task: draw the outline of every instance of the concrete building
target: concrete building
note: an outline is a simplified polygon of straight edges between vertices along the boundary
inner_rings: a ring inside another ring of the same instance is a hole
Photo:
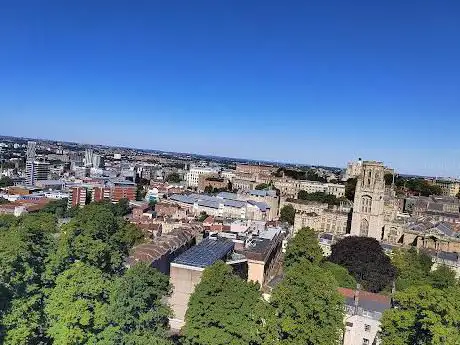
[[[61,180],[38,180],[35,184],[37,187],[45,189],[58,190],[64,189],[65,185],[65,181]]]
[[[351,230],[351,235],[371,237],[379,240],[383,237],[384,223],[384,197],[385,191],[384,170],[384,166],[381,162],[369,161],[363,161],[361,172],[358,177],[356,187],[352,217]]]
[[[83,207],[86,203],[87,194],[88,192],[86,187],[74,187],[70,189],[70,195],[68,203],[69,203],[68,206],[69,208],[74,207]]]
[[[84,160],[85,166],[90,167],[92,166],[93,162],[93,156],[94,154],[93,149],[89,148],[88,147],[85,151],[85,155]]]
[[[297,198],[298,193],[302,190],[306,191],[308,193],[314,193],[319,192],[336,196],[337,198],[341,198],[345,196],[345,185],[340,184],[317,182],[319,181],[299,180],[295,180],[287,178],[278,178],[273,181],[275,188],[280,189],[280,194],[285,197],[292,198]]]
[[[35,185],[36,182],[42,180],[47,180],[48,178],[49,173],[50,169],[50,165],[48,162],[32,161],[26,161],[26,183],[30,185]]]
[[[259,235],[249,237],[248,241],[243,250],[241,251],[235,250],[247,258],[248,274],[248,281],[258,282],[262,288],[262,286],[273,278],[276,273],[276,265],[280,263],[279,259],[282,252],[282,244],[283,236],[281,232],[281,228],[267,228],[257,234]]]
[[[436,180],[435,179],[434,184],[440,187],[442,191],[442,195],[450,197],[455,197],[459,194],[460,190],[460,182],[456,181],[446,180]]]
[[[345,325],[342,345],[376,345],[380,344],[378,337],[378,333],[380,330],[380,322],[383,312],[391,308],[391,300],[389,296],[382,295],[368,292],[343,288],[339,288],[339,292],[345,299]]]
[[[240,177],[234,177],[232,181],[233,190],[234,189],[241,191],[254,190],[257,185],[259,183],[254,180],[256,179],[244,179]]]
[[[186,183],[188,187],[198,187],[199,179],[200,176],[205,175],[209,175],[218,174],[219,170],[215,168],[205,167],[191,167],[189,171],[186,173],[185,178]]]
[[[236,167],[236,173],[239,174],[241,173],[246,174],[261,174],[270,175],[275,172],[277,171],[277,167],[265,165],[257,165],[241,164],[237,164]]]
[[[200,192],[204,192],[206,188],[216,189],[220,190],[225,189],[227,189],[229,185],[229,181],[226,179],[216,174],[209,175],[205,174],[200,176],[199,175],[197,191]]]
[[[219,260],[226,261],[230,258],[234,245],[232,241],[225,239],[212,239],[208,238],[186,251],[177,257],[170,265],[170,282],[173,287],[173,292],[169,300],[169,303],[173,311],[174,315],[170,320],[170,325],[172,329],[179,329],[184,325],[185,315],[190,297],[194,291],[195,287],[201,280],[204,269]]]
[[[222,195],[219,197],[211,196],[204,194],[192,194],[188,195],[180,194],[175,194],[170,196],[169,201],[176,203],[188,209],[195,215],[199,215],[203,212],[209,215],[213,216],[233,218],[259,220],[271,220],[270,206],[265,203],[252,200],[241,201],[236,198],[222,197]],[[236,195],[232,193],[228,193],[228,195]]]
[[[269,219],[274,219],[278,216],[280,199],[275,190],[252,190],[240,191],[237,195],[238,200],[242,200],[244,201],[251,200],[263,202],[267,204],[270,208],[270,214]]]

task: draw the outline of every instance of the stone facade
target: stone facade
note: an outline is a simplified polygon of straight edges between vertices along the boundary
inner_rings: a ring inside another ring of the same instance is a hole
[[[361,172],[358,178],[355,193],[351,230],[351,235],[372,237],[380,241],[383,236],[384,222],[385,215],[384,198],[385,194],[384,167],[383,163],[372,161],[363,161]]]

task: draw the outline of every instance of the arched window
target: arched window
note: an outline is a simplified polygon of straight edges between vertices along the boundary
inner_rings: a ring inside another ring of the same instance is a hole
[[[366,195],[363,195],[361,199],[361,212],[366,213],[370,213],[371,211],[372,203],[372,199],[370,196]]]
[[[366,219],[362,219],[361,221],[360,230],[360,236],[364,236],[366,237],[368,236],[369,224],[367,220]]]

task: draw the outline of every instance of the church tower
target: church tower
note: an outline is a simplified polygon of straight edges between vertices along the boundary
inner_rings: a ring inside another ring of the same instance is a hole
[[[371,237],[381,241],[384,224],[384,194],[385,190],[384,169],[384,163],[372,161],[364,161],[362,165],[361,172],[357,179],[352,216],[351,231],[351,235]]]

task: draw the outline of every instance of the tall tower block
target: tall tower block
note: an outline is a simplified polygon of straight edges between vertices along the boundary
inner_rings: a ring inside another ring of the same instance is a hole
[[[384,167],[383,163],[374,161],[363,161],[361,172],[358,177],[356,187],[354,201],[351,228],[351,235],[371,237],[381,241],[384,224],[384,194],[385,190],[384,171]]]

